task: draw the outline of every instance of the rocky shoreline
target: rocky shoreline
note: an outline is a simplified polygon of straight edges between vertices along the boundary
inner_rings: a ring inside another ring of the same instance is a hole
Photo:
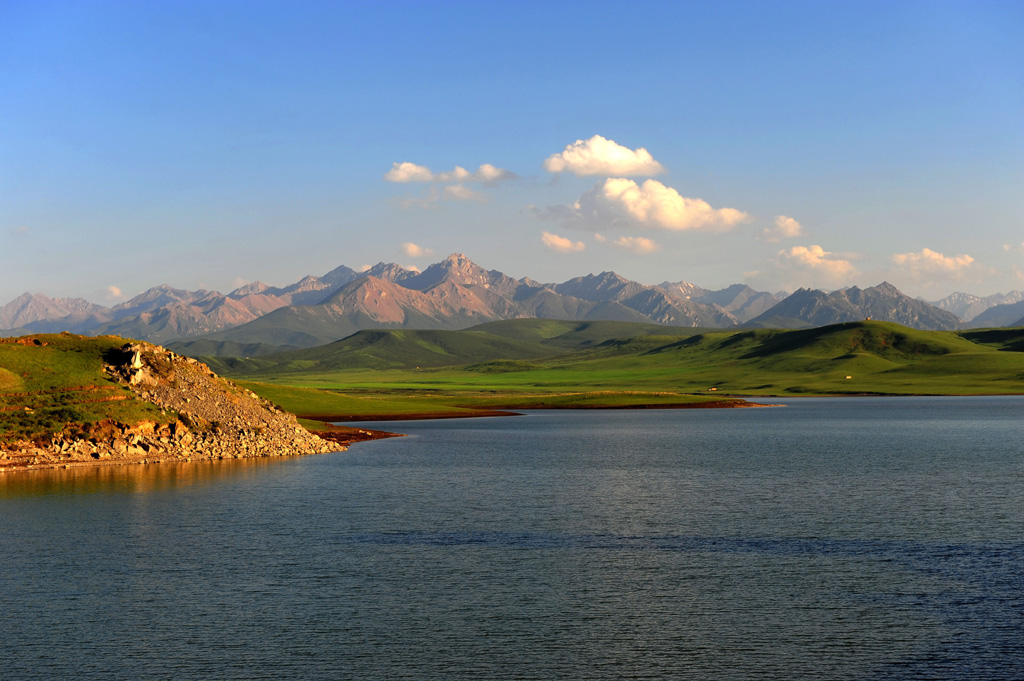
[[[103,368],[109,375],[133,391],[136,398],[157,405],[168,418],[166,422],[149,421],[127,424],[108,421],[90,424],[71,424],[47,442],[23,441],[0,445],[0,471],[80,466],[289,456],[343,451],[351,442],[389,436],[393,434],[360,429],[328,427],[321,436],[304,428],[293,415],[284,412],[268,401],[216,375],[204,364],[147,343],[128,343]]]

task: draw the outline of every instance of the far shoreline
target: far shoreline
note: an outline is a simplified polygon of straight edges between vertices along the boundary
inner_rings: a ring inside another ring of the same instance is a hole
[[[386,421],[406,421],[518,416],[523,416],[519,411],[548,410],[573,411],[624,410],[651,410],[714,409],[734,409],[779,407],[784,405],[749,402],[742,398],[737,398],[720,401],[689,403],[663,404],[603,405],[504,405],[494,409],[475,409],[462,412],[420,412],[381,414],[300,414],[299,418],[331,424]]]

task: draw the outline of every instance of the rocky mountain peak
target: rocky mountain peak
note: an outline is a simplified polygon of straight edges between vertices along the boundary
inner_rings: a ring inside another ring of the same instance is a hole
[[[416,290],[425,291],[443,282],[451,282],[465,286],[473,285],[486,287],[490,285],[491,276],[489,272],[470,260],[464,254],[454,253],[443,260],[430,266],[420,274],[405,281],[402,285]]]
[[[361,276],[371,276],[388,281],[395,282],[402,282],[418,275],[419,271],[406,268],[395,263],[388,263],[380,262],[359,275]]]
[[[262,282],[258,281],[254,281],[237,288],[228,295],[235,298],[251,295],[258,295],[267,291],[270,287]]]
[[[688,300],[702,297],[710,292],[707,290],[688,282],[683,281],[675,282],[671,282],[665,281],[658,285],[658,287],[677,297]]]
[[[895,297],[903,297],[904,294],[887,281],[883,281],[883,282],[867,290],[870,290],[883,295]]]
[[[332,286],[342,286],[358,278],[359,274],[354,270],[346,266],[342,265],[333,269],[321,277],[322,281],[326,282]]]

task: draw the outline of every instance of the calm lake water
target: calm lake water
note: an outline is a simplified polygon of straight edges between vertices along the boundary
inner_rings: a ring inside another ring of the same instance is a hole
[[[0,679],[1024,679],[1024,397],[850,398],[784,400],[785,409],[531,412],[523,417],[379,424],[409,437],[355,445],[349,452],[301,458],[30,472],[0,476]]]

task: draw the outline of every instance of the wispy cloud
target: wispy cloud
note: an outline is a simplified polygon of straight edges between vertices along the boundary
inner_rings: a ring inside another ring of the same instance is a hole
[[[587,140],[579,140],[566,146],[562,152],[550,155],[542,165],[547,172],[558,173],[567,172],[579,176],[652,176],[665,172],[664,167],[644,148],[631,149],[599,135],[595,135]]]
[[[443,190],[445,198],[463,201],[478,201],[482,202],[486,201],[486,196],[479,192],[477,192],[464,184],[454,184],[443,187]]]
[[[1003,250],[1009,252],[1014,252],[1024,254],[1024,243],[1023,241],[1020,245],[1008,244],[1003,244]]]
[[[397,183],[440,183],[476,181],[486,183],[494,183],[498,181],[516,179],[516,174],[488,163],[483,164],[473,173],[458,165],[451,171],[435,173],[425,166],[409,162],[395,163],[384,176],[385,181]]]
[[[764,229],[761,234],[761,239],[771,243],[777,243],[785,239],[793,238],[805,235],[804,234],[801,224],[796,220],[788,216],[780,215],[775,218],[773,227]]]
[[[623,236],[614,240],[609,239],[600,234],[596,234],[595,239],[602,243],[606,243],[620,249],[637,254],[648,254],[660,250],[660,245],[648,238],[636,236]]]
[[[571,239],[545,231],[541,234],[541,240],[546,247],[556,252],[565,253],[579,252],[585,250],[586,246],[582,241],[572,241]]]
[[[487,198],[485,194],[472,188],[467,184],[474,183],[483,187],[493,187],[503,181],[517,179],[516,174],[488,163],[480,165],[474,173],[461,166],[456,166],[453,170],[444,172],[434,172],[428,167],[409,162],[396,162],[384,176],[384,180],[394,183],[406,184],[411,183],[431,184],[430,190],[422,196],[405,198],[401,200],[402,207],[428,208],[442,200],[486,202]]]
[[[423,257],[433,255],[433,250],[418,245],[412,242],[406,242],[401,245],[401,250],[404,255],[408,257]]]
[[[974,263],[974,258],[969,255],[964,254],[953,256],[948,256],[924,247],[920,252],[896,254],[891,257],[893,262],[915,277],[923,277],[940,275],[957,279]]]

